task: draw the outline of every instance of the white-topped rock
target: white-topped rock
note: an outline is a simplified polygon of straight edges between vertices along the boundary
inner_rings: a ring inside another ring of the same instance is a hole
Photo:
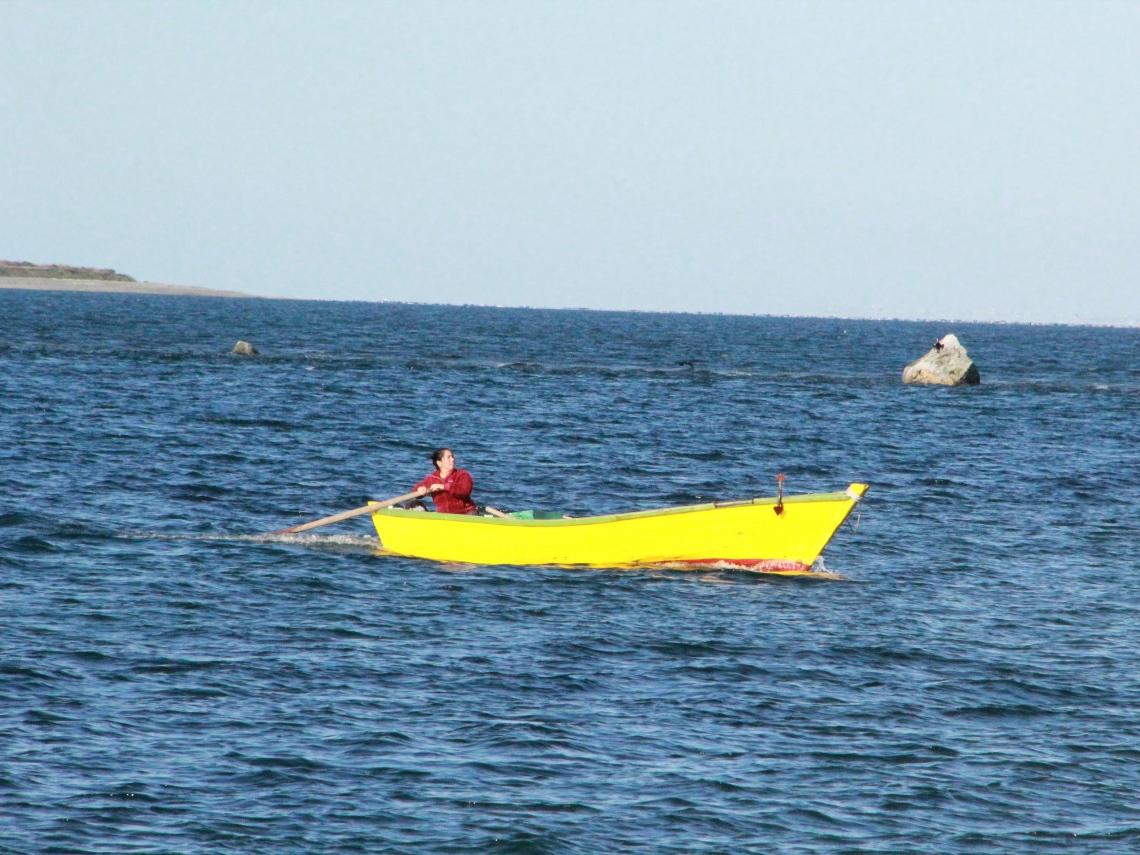
[[[907,365],[902,372],[902,381],[906,384],[942,385],[954,386],[959,385],[972,385],[980,383],[980,373],[962,345],[954,334],[947,334],[936,341],[931,349],[923,356]]]
[[[232,351],[233,354],[237,355],[250,356],[257,355],[258,351],[254,345],[247,341],[239,340],[235,345]]]

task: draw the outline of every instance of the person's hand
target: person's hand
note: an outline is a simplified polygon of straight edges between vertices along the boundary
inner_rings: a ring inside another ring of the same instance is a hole
[[[422,496],[428,492],[428,488],[425,486],[419,486],[414,490],[416,496]]]
[[[433,484],[429,487],[430,492],[437,492],[445,490],[444,484]]]

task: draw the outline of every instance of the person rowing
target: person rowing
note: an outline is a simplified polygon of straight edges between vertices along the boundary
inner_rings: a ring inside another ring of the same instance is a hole
[[[485,512],[494,516],[502,517],[507,516],[503,512],[489,506],[482,509],[472,500],[473,478],[468,471],[457,467],[452,449],[445,447],[434,450],[430,456],[435,469],[412,488],[418,496],[430,495],[437,511],[442,513],[463,514],[477,514]]]

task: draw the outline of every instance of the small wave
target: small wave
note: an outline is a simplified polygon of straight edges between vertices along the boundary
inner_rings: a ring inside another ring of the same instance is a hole
[[[16,526],[29,521],[33,518],[26,514],[16,511],[4,512],[0,514],[0,528]]]
[[[23,722],[26,724],[40,726],[51,726],[70,722],[75,720],[71,717],[39,709],[32,709],[26,711],[23,716]]]
[[[611,364],[547,364],[534,361],[519,360],[494,363],[492,367],[497,371],[506,371],[529,375],[547,375],[557,377],[600,377],[610,379],[637,378],[669,380],[699,380],[706,381],[722,379],[738,380],[760,376],[759,372],[745,368],[708,366],[698,361],[687,360],[664,366],[655,366]],[[466,365],[465,369],[473,371],[484,370],[482,365]]]
[[[69,802],[75,804],[81,804],[92,801],[100,801],[106,799],[116,800],[123,799],[136,800],[146,803],[159,803],[163,799],[147,792],[151,787],[145,783],[137,781],[129,781],[115,785],[109,791],[91,792],[81,793],[69,798]]]
[[[494,367],[498,370],[507,369],[514,371],[519,371],[525,373],[537,373],[544,370],[545,366],[534,362],[516,361],[496,363]]]
[[[256,542],[277,542],[310,547],[339,547],[362,548],[372,550],[380,548],[380,539],[374,536],[351,534],[327,535],[315,535],[297,534],[281,535],[268,534],[264,535],[240,536],[236,539],[248,540]]]
[[[212,502],[227,496],[229,491],[213,484],[203,483],[185,483],[175,485],[169,490],[169,494],[172,498],[184,501],[201,502]]]
[[[14,551],[29,554],[48,554],[60,552],[61,548],[49,541],[33,535],[27,535],[17,540],[14,545],[15,547]]]
[[[326,535],[261,533],[253,534],[214,534],[135,531],[125,531],[114,536],[118,538],[134,540],[188,541],[210,543],[278,543],[311,547],[344,547],[368,549],[374,551],[380,548],[380,542],[377,537],[357,534],[346,534]]]
[[[296,423],[280,419],[264,418],[251,418],[220,416],[205,416],[203,421],[219,425],[237,427],[266,427],[281,430],[293,430],[301,427]]]
[[[1023,718],[1055,715],[1059,712],[1054,708],[1039,705],[1022,703],[1012,704],[988,704],[960,707],[948,710],[946,716],[956,718],[960,717],[977,718]]]
[[[51,675],[47,672],[23,666],[17,665],[0,663],[0,677],[13,677],[25,680],[45,681],[51,679]]]
[[[98,650],[77,650],[70,653],[70,657],[85,664],[101,664],[115,661],[115,657]]]
[[[224,659],[214,660],[199,660],[162,657],[157,659],[150,659],[135,663],[132,667],[133,672],[144,674],[169,674],[173,675],[205,671],[224,670],[233,667],[233,662]]]

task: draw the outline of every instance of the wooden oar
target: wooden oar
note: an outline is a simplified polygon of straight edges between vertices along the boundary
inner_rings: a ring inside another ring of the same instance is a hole
[[[417,498],[424,494],[413,492],[376,502],[305,523],[268,533],[273,535],[292,534],[323,526],[368,513],[375,510],[392,506],[408,500]]]

